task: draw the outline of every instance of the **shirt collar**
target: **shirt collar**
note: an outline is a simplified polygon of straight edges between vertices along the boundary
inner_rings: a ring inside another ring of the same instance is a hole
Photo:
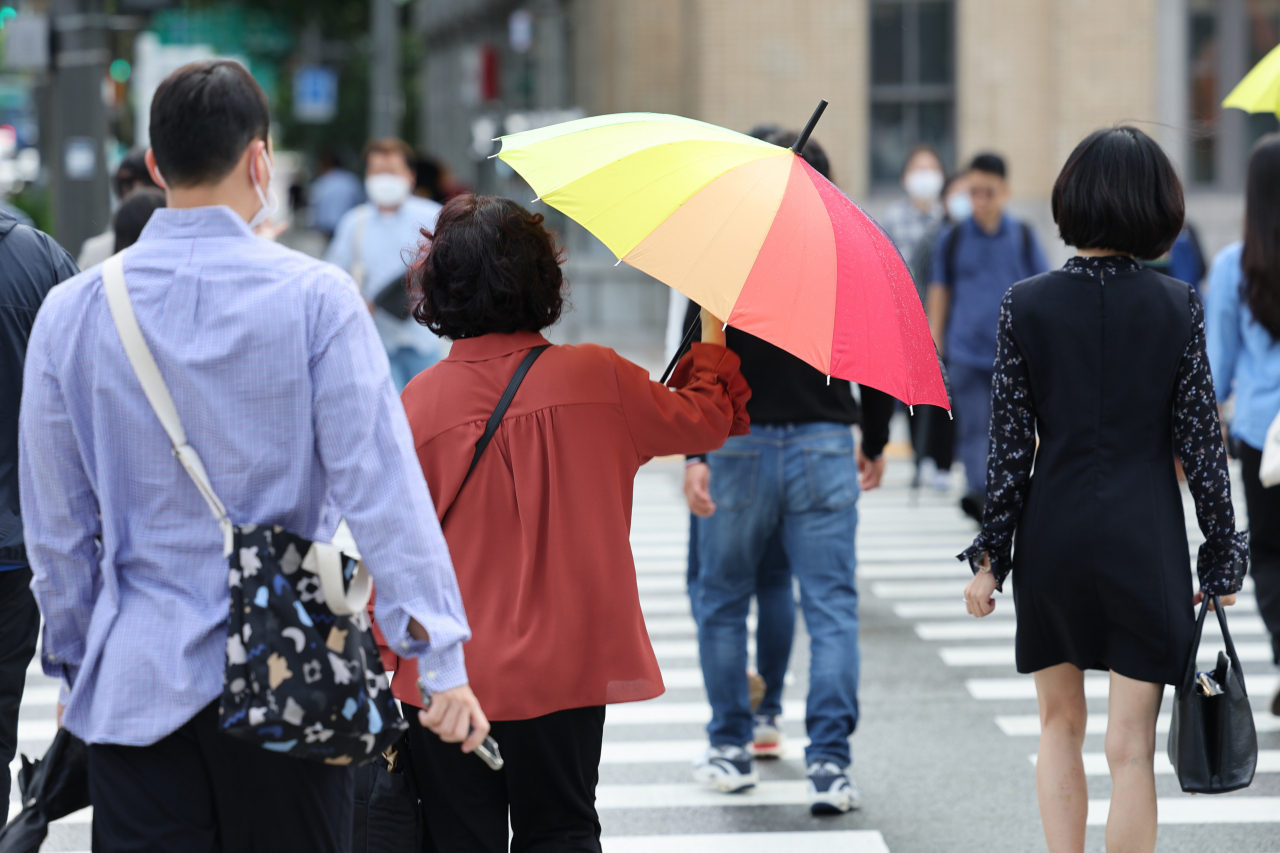
[[[1007,213],[1003,213],[998,227],[995,233],[987,233],[972,214],[967,220],[967,223],[971,232],[978,235],[994,239],[1004,236],[1008,230],[1010,221],[1010,217]]]
[[[165,239],[207,237],[256,237],[244,219],[226,205],[179,209],[161,208],[154,212],[140,235],[139,241]]]
[[[499,358],[517,352],[550,343],[539,332],[519,331],[510,334],[500,333],[492,333],[473,338],[458,339],[453,342],[446,361],[467,362],[475,362]]]

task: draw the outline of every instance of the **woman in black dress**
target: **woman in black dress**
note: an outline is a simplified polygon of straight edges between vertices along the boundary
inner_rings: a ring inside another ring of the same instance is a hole
[[[1153,763],[1156,722],[1164,687],[1177,681],[1191,652],[1195,605],[1207,591],[1233,604],[1247,565],[1245,538],[1235,529],[1226,456],[1205,349],[1203,307],[1193,288],[1138,265],[1136,258],[1155,258],[1167,251],[1182,227],[1185,202],[1176,174],[1159,146],[1137,128],[1119,127],[1090,134],[1072,153],[1055,184],[1051,205],[1062,239],[1079,251],[1063,268],[1013,285],[1002,302],[994,380],[990,462],[982,532],[965,554],[976,574],[964,592],[969,613],[981,618],[994,610],[993,592],[1012,574],[1017,621],[1017,670],[1035,675],[1042,729],[1036,775],[1042,820],[1050,853],[1083,852],[1088,801],[1082,756],[1087,717],[1083,670],[1111,671],[1105,749],[1114,785],[1106,833],[1107,851],[1154,851],[1157,822]],[[1181,458],[1205,538],[1197,560],[1200,591],[1193,593],[1188,546],[1174,454]]]

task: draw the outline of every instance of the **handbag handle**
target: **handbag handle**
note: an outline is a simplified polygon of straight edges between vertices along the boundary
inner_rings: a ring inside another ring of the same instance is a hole
[[[1211,601],[1212,602],[1220,625],[1228,657],[1243,690],[1245,686],[1243,673],[1232,638],[1228,629],[1225,613],[1218,594],[1206,595],[1201,605],[1192,639],[1191,647],[1182,689],[1186,691],[1194,689],[1197,659],[1206,615]]]
[[[359,562],[349,587],[344,588],[343,579],[342,556],[336,547],[328,543],[314,542],[304,558],[300,568],[318,576],[327,606],[335,615],[348,616],[364,611],[372,595],[372,582],[363,561]]]

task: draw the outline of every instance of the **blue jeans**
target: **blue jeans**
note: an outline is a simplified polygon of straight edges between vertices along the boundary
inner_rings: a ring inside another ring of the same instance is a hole
[[[696,594],[701,664],[713,715],[707,731],[712,745],[745,745],[753,739],[746,675],[747,647],[746,619],[759,568],[771,537],[779,534],[786,557],[800,583],[802,606],[812,645],[805,727],[810,739],[805,760],[829,759],[845,767],[851,763],[849,742],[858,718],[857,686],[860,666],[855,559],[856,502],[859,492],[852,434],[846,425],[833,423],[811,423],[799,425],[753,426],[749,435],[731,437],[720,450],[709,455],[711,497],[718,507],[715,515],[698,523],[699,574]]]
[[[758,614],[756,668],[766,684],[766,692],[756,713],[765,716],[781,715],[784,682],[793,643],[796,617],[796,603],[793,590],[791,571],[780,535],[776,533],[769,540],[755,574],[755,592]],[[688,589],[695,622],[700,622],[698,608],[698,579],[699,573],[698,530],[701,519],[691,514],[688,560]]]
[[[948,367],[955,411],[957,453],[964,465],[968,493],[985,498],[991,415],[991,397],[993,370],[955,364]]]
[[[436,353],[424,353],[415,348],[405,346],[388,353],[392,378],[398,391],[403,391],[404,387],[420,372],[435,364],[440,359]]]

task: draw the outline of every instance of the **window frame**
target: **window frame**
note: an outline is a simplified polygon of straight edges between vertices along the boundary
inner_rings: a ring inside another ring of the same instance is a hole
[[[947,115],[943,146],[937,146],[946,166],[952,166],[945,161],[955,157],[957,122],[957,87],[956,83],[957,61],[956,0],[871,0],[867,7],[869,42],[874,36],[874,17],[877,5],[899,6],[903,11],[902,58],[903,78],[901,83],[876,83],[875,78],[875,44],[870,44],[867,53],[868,88],[868,130],[871,141],[868,152],[868,185],[873,193],[897,186],[897,179],[877,175],[874,139],[874,115],[878,106],[896,106],[902,108],[902,125],[905,144],[904,151],[927,141],[921,138],[921,107],[926,104],[943,104]],[[921,5],[942,2],[947,8],[949,45],[948,83],[921,83],[920,31]]]

